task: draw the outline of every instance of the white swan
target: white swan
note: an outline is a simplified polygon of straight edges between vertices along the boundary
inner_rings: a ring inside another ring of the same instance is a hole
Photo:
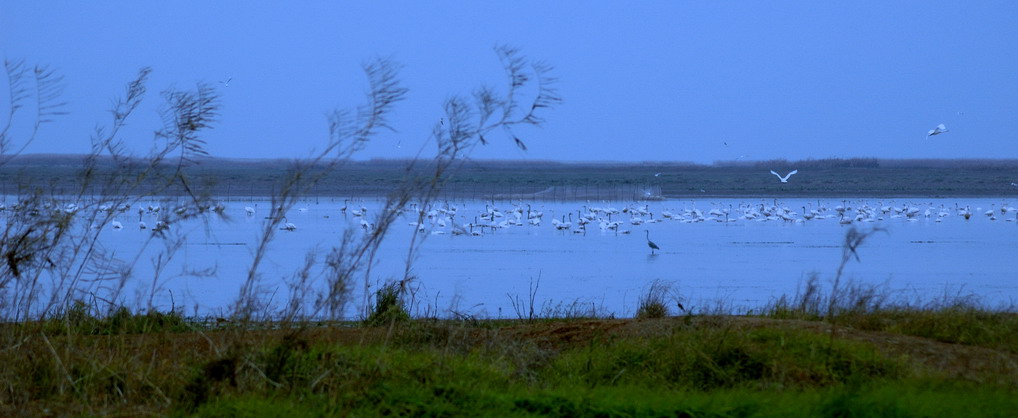
[[[787,183],[788,179],[793,175],[797,173],[797,170],[794,170],[783,176],[772,170],[771,169],[770,173],[778,177],[782,184],[783,183]]]
[[[158,222],[157,220],[153,230],[156,232],[162,231],[170,229],[170,224],[164,221],[160,220]]]
[[[283,220],[284,223],[282,227],[280,227],[281,230],[294,231],[298,228],[294,224],[287,221],[286,217],[284,217]]]

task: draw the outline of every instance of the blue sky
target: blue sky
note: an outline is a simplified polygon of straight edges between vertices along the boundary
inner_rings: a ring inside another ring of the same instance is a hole
[[[0,51],[6,58],[50,65],[65,76],[66,116],[45,127],[27,153],[87,152],[89,133],[109,120],[108,106],[143,65],[154,68],[145,105],[122,136],[137,154],[148,152],[158,121],[159,90],[233,78],[221,91],[224,105],[220,124],[205,136],[213,156],[250,158],[291,158],[305,156],[327,139],[326,111],[359,103],[367,86],[360,65],[372,57],[389,57],[403,64],[402,81],[411,91],[392,119],[397,132],[380,135],[359,158],[402,158],[433,149],[425,142],[447,96],[468,93],[480,84],[503,85],[503,73],[491,47],[508,43],[555,66],[564,103],[549,114],[546,127],[518,131],[530,147],[525,153],[503,138],[475,151],[473,158],[587,161],[690,161],[703,163],[737,159],[860,157],[903,158],[1018,158],[1018,1],[707,2],[385,1],[343,2],[95,1],[0,1]],[[924,134],[943,122],[951,132],[926,139]]]

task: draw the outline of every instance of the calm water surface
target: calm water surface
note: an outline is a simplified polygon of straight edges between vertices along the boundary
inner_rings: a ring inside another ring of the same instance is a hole
[[[844,277],[863,283],[883,285],[897,296],[924,301],[947,295],[976,295],[990,308],[1013,304],[1018,298],[1018,212],[1008,210],[1018,199],[983,198],[919,199],[754,199],[672,200],[649,202],[531,202],[530,216],[543,212],[541,226],[529,225],[527,203],[464,201],[448,202],[456,211],[455,217],[439,216],[427,223],[425,241],[412,269],[417,278],[419,308],[448,314],[449,310],[483,316],[515,316],[509,297],[525,298],[535,284],[538,306],[578,303],[620,316],[633,315],[639,297],[655,279],[671,284],[688,308],[714,306],[720,302],[735,310],[759,307],[781,294],[792,295],[810,274],[817,273],[823,283],[830,283],[840,262],[845,231],[853,225],[861,228],[884,227],[888,232],[872,235],[858,251],[861,261],[848,263]],[[164,273],[157,302],[168,308],[171,290],[177,306],[194,307],[206,314],[223,313],[237,296],[270,204],[263,202],[231,202],[226,208],[233,221],[177,225],[176,232],[186,235],[186,244]],[[321,253],[339,243],[345,228],[361,232],[360,219],[371,219],[381,201],[334,201],[298,205],[286,218],[298,229],[278,232],[261,270],[263,291],[273,302],[285,300],[285,280],[301,267],[309,250]],[[397,223],[381,247],[369,281],[372,287],[389,278],[402,277],[415,218],[408,213]],[[151,231],[138,229],[138,215],[123,214],[124,229],[107,228],[100,235],[106,247],[121,254],[133,254]],[[143,294],[151,287],[152,257],[162,250],[158,245],[147,248],[134,272],[136,291]],[[474,234],[453,235],[453,224],[491,224],[507,223],[503,228],[474,227]],[[599,219],[587,224],[583,233],[577,233],[580,216],[594,209]],[[351,313],[362,304],[363,281],[360,277]],[[215,268],[214,277],[194,276],[186,272]],[[569,229],[557,229],[551,220],[572,221]],[[520,207],[520,226],[511,225],[515,207]],[[661,249],[650,253],[645,232]],[[350,214],[362,206],[368,209],[365,218]],[[968,221],[958,213],[967,206],[972,216]],[[634,225],[632,218],[661,221]],[[610,221],[622,223],[611,230],[607,215],[614,208]],[[244,206],[258,206],[254,215],[247,215]],[[143,215],[150,227],[156,222],[152,215]],[[481,214],[499,212],[486,221]],[[339,209],[345,205],[351,208],[345,215]]]

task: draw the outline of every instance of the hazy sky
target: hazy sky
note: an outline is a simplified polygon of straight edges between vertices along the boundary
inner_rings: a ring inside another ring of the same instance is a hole
[[[525,153],[504,138],[475,152],[474,158],[707,162],[738,159],[857,157],[910,158],[1018,158],[1018,1],[740,1],[581,2],[573,1],[361,1],[242,2],[206,1],[0,1],[0,51],[6,58],[50,65],[64,75],[68,115],[45,127],[28,153],[87,152],[89,135],[97,124],[108,124],[110,104],[143,65],[154,68],[146,103],[123,136],[139,155],[149,150],[158,119],[159,90],[233,78],[221,91],[224,105],[220,124],[205,136],[214,156],[255,158],[304,156],[326,140],[326,111],[361,103],[367,85],[360,64],[374,57],[390,57],[404,64],[402,79],[410,91],[408,100],[398,104],[393,122],[398,132],[379,137],[360,157],[410,157],[424,145],[432,124],[441,116],[441,102],[452,94],[467,94],[481,83],[504,86],[503,72],[491,47],[501,43],[519,46],[530,58],[546,60],[556,67],[564,103],[548,115],[547,127],[519,131],[531,149]],[[951,132],[925,139],[925,133],[943,122]],[[0,87],[0,114],[7,114],[6,87]]]

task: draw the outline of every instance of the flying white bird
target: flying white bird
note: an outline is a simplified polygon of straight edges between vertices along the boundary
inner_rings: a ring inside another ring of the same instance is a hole
[[[944,124],[939,124],[937,127],[929,131],[928,130],[927,138],[936,135],[947,132],[949,131]]]
[[[224,81],[218,81],[226,87],[228,87],[230,82],[231,80],[232,82],[232,76],[228,76],[228,78]]]
[[[794,170],[783,176],[772,170],[771,169],[770,173],[776,176],[780,179],[781,183],[787,183],[788,179],[793,175],[797,173],[797,170]]]

